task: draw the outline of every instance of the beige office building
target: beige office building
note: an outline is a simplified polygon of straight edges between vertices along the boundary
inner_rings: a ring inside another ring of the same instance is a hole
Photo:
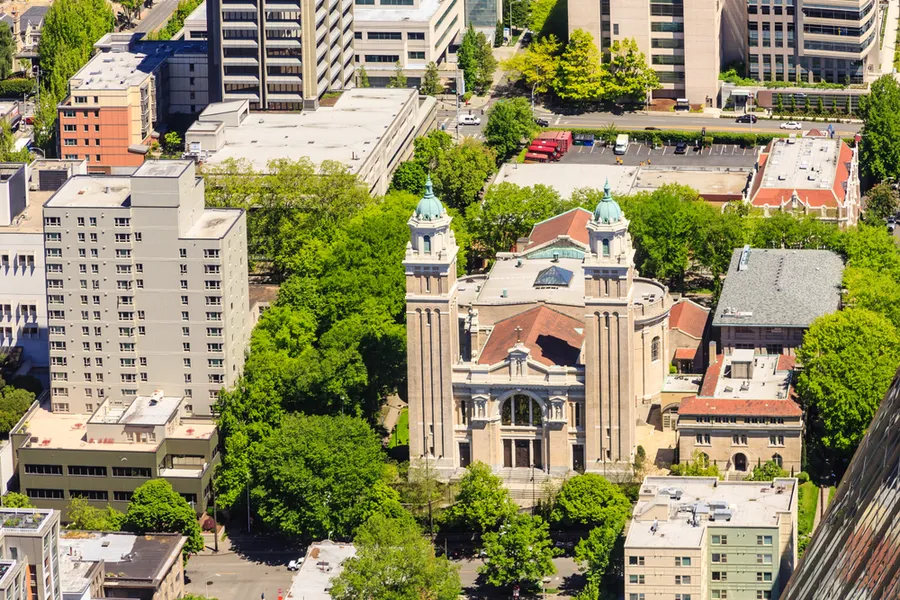
[[[395,0],[359,0],[355,7],[354,46],[356,65],[365,67],[371,85],[375,87],[385,87],[395,72],[398,60],[408,80],[406,84],[410,87],[420,86],[427,65],[434,61],[440,68],[446,65],[451,44],[464,28],[464,0],[410,0],[399,3]]]
[[[246,229],[245,213],[237,209],[204,209],[204,184],[191,161],[147,161],[130,177],[105,176],[99,177],[76,176],[67,181],[44,206],[45,248],[49,321],[52,411],[91,414],[108,398],[123,402],[161,390],[186,398],[185,414],[208,415],[220,389],[230,387],[241,374],[249,334]]]
[[[353,52],[353,0],[325,0],[318,2],[259,0],[207,0],[207,20],[209,47],[210,91],[212,101],[248,100],[252,110],[284,110],[315,109],[325,92],[344,89],[352,84],[354,75]]]
[[[625,600],[777,600],[797,562],[797,480],[792,478],[779,478],[771,482],[742,482],[720,481],[714,477],[646,477],[642,484],[625,540]]]
[[[7,600],[62,600],[59,543],[60,515],[58,511],[38,509],[17,509],[1,508],[0,513],[0,591]]]

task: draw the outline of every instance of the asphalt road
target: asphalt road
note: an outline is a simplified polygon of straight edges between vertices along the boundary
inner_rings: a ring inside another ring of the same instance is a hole
[[[176,9],[179,0],[157,0],[141,21],[135,27],[134,32],[140,32],[147,33],[155,30],[163,26]]]
[[[693,116],[681,113],[661,113],[616,115],[609,113],[589,113],[578,115],[559,115],[539,108],[535,114],[549,120],[552,127],[599,128],[613,122],[621,129],[644,129],[648,127],[694,131],[699,131],[706,127],[709,131],[751,132],[751,125],[747,123],[738,123],[733,119]],[[443,109],[438,112],[437,125],[446,124],[448,134],[456,135],[456,110]],[[793,133],[793,131],[780,129],[781,120],[761,120],[752,125],[752,132],[772,132]],[[837,136],[844,137],[852,135],[859,131],[861,124],[855,123],[834,123]],[[480,126],[463,126],[460,130],[460,136],[473,136],[479,139],[486,117]],[[828,122],[803,122],[804,131],[814,128],[827,129]],[[467,114],[469,109],[461,109],[460,114]],[[471,112],[480,116],[480,108]]]

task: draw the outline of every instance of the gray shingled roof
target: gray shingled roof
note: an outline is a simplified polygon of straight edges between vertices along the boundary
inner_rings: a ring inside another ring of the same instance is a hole
[[[739,269],[743,249],[735,248],[713,321],[713,326],[755,326],[808,327],[815,318],[837,311],[840,306],[843,261],[837,254],[826,250],[791,250],[750,248],[746,268]]]
[[[20,28],[24,30],[28,24],[35,26],[39,25],[48,11],[50,7],[49,5],[45,6],[34,6],[25,11],[20,18]]]

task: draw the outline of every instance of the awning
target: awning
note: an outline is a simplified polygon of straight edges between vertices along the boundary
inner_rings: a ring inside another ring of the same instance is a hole
[[[675,352],[674,358],[678,360],[694,360],[695,356],[696,356],[697,348],[677,348]]]
[[[732,97],[733,96],[739,96],[748,97],[750,93],[746,90],[738,90],[736,89],[731,92]]]

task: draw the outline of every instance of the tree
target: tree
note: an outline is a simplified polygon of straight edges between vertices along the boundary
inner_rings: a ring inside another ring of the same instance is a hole
[[[551,33],[544,30],[550,28],[546,27],[549,18],[557,7],[557,0],[532,0],[530,3],[530,14],[528,28],[537,34],[545,35]]]
[[[9,433],[35,401],[35,394],[30,391],[13,387],[0,378],[0,437],[8,437]]]
[[[357,87],[362,88],[366,88],[370,87],[369,79],[364,65],[361,65],[357,72]]]
[[[463,36],[457,52],[457,64],[459,69],[463,71],[465,87],[465,91],[474,91],[478,77],[478,56],[477,35],[471,23]],[[458,96],[461,92],[457,90]]]
[[[273,434],[251,449],[253,476],[251,492],[252,505],[268,528],[283,534],[316,539],[347,536],[372,515],[384,509],[380,496],[399,505],[396,493],[383,482],[384,456],[380,440],[366,422],[356,417],[287,415]]]
[[[354,538],[356,555],[344,562],[342,572],[332,582],[331,597],[337,600],[355,600],[364,598],[370,600],[456,600],[462,592],[458,569],[445,557],[435,557],[434,548],[411,519],[397,519],[375,514],[358,529]]]
[[[68,506],[66,512],[69,523],[66,529],[94,531],[117,531],[121,530],[125,515],[109,506],[105,509],[97,508],[91,505],[87,499],[82,497],[73,497]]]
[[[178,154],[184,150],[184,142],[180,134],[175,131],[170,131],[164,135],[164,146],[166,151],[171,154]]]
[[[555,86],[556,93],[562,100],[585,101],[598,100],[604,94],[604,71],[601,61],[599,51],[591,34],[582,29],[575,29],[571,34],[567,45],[559,60],[559,73]]]
[[[9,125],[5,122],[0,122],[0,161],[7,162],[30,162],[31,153],[26,146],[18,150],[15,149],[16,140],[10,129]]]
[[[16,44],[10,27],[6,22],[0,25],[0,79],[7,79],[13,71],[13,64],[16,52]]]
[[[476,198],[481,191],[487,178],[496,171],[496,153],[481,142],[467,137],[461,144],[440,155],[432,175],[436,195],[448,206],[464,211]]]
[[[575,560],[586,573],[589,580],[599,581],[606,572],[609,566],[614,547],[621,536],[621,528],[617,529],[606,526],[600,526],[592,529],[587,537],[579,541],[575,549]]]
[[[140,14],[140,10],[143,4],[142,0],[116,0],[122,8],[129,24],[133,24],[134,19]]]
[[[37,508],[30,502],[30,498],[24,494],[13,492],[8,492],[2,499],[2,504],[3,508]]]
[[[531,187],[522,187],[506,182],[491,185],[486,191],[483,202],[472,204],[466,214],[467,226],[471,239],[473,252],[486,259],[491,259],[499,252],[506,252],[513,249],[518,239],[527,236],[535,224],[563,212],[564,204],[557,191],[553,188],[542,185]]]
[[[631,513],[631,504],[619,487],[611,483],[605,478],[596,474],[581,474],[566,480],[556,497],[551,516],[551,520],[567,528],[589,528],[602,525],[620,532]]]
[[[394,74],[387,85],[388,88],[396,88],[401,89],[407,87],[407,78],[404,72],[402,64],[398,59],[395,64],[395,70]]]
[[[821,115],[825,114],[823,97],[821,95],[817,96],[817,105],[816,110],[817,114]]]
[[[440,158],[452,148],[455,146],[453,139],[447,132],[435,129],[431,131],[427,135],[419,137],[414,140],[414,151],[413,160],[422,166],[425,171],[433,171],[437,165]]]
[[[425,183],[427,176],[425,169],[417,162],[413,160],[402,162],[397,168],[392,176],[391,185],[391,190],[405,191],[420,196],[424,194]]]
[[[900,327],[900,283],[889,273],[877,271],[873,269],[851,266],[847,266],[844,271],[843,284],[847,291],[844,301],[844,306],[866,309],[882,315],[886,318],[896,327]]]
[[[862,139],[860,146],[860,162],[865,174],[879,181],[892,177],[897,178],[900,174],[900,147],[896,142],[900,133],[900,83],[891,75],[885,75],[871,84],[869,94],[861,96],[859,100],[858,116],[863,120]]]
[[[522,29],[528,26],[530,20],[531,4],[531,0],[503,0],[503,6],[502,13],[504,16],[505,22],[508,26],[511,20],[511,27],[515,29]]]
[[[709,270],[713,283],[714,293],[717,298],[723,284],[722,276],[726,273],[729,267],[733,251],[744,243],[745,233],[745,227],[742,218],[737,212],[728,210],[721,212],[716,210],[710,205],[697,206],[697,223],[696,232],[691,244],[692,257]]]
[[[458,529],[473,532],[487,532],[497,529],[503,523],[509,521],[516,513],[517,507],[502,484],[502,480],[492,473],[489,465],[476,461],[468,466],[464,475],[460,481],[455,501],[443,514],[444,521]]]
[[[517,514],[508,520],[501,530],[485,533],[482,539],[484,551],[486,555],[485,564],[479,568],[479,573],[483,574],[487,582],[496,587],[504,587],[519,585],[527,589],[537,587],[543,578],[557,572],[552,559],[561,552],[554,547],[550,538],[548,525],[541,517]]]
[[[648,92],[661,88],[659,78],[656,72],[648,65],[646,57],[639,49],[636,40],[630,37],[623,40],[615,40],[610,47],[610,58],[606,66],[607,73],[605,95],[610,100],[626,99],[632,102],[646,103]]]
[[[716,464],[711,464],[707,455],[696,449],[689,461],[671,465],[670,469],[671,475],[678,476],[692,476],[715,477],[723,478]]]
[[[504,38],[504,27],[502,21],[498,20],[495,27],[494,43],[494,47],[499,47],[503,44]]]
[[[551,35],[533,40],[525,52],[517,53],[503,63],[503,69],[518,71],[535,93],[543,94],[548,92],[555,87],[559,71],[560,62],[559,53],[561,45],[556,36]]]
[[[866,223],[872,226],[884,226],[884,220],[889,216],[893,216],[897,211],[900,206],[900,196],[890,183],[882,182],[869,190],[866,196],[866,208],[863,218]]]
[[[143,484],[134,491],[122,524],[122,529],[137,534],[158,533],[180,533],[188,538],[183,549],[185,555],[200,552],[204,547],[201,530],[195,511],[180,494],[174,491],[170,483],[163,479],[154,479]]]
[[[802,403],[815,412],[816,419],[822,428],[821,441],[824,447],[835,455],[846,458],[851,455],[862,438],[893,378],[900,360],[900,337],[895,327],[883,316],[863,308],[850,308],[815,319],[806,334],[797,355],[804,368],[799,377],[797,387]]]
[[[488,119],[483,132],[485,136],[487,145],[496,152],[500,161],[513,154],[521,145],[523,138],[530,138],[537,132],[538,128],[534,121],[528,100],[520,98],[505,100],[499,100],[490,107],[488,113]]]
[[[477,32],[475,42],[474,54],[477,67],[477,73],[474,83],[474,90],[481,95],[486,94],[490,89],[493,83],[493,76],[496,70],[498,63],[493,54],[493,48],[484,32]]]
[[[441,78],[437,66],[434,61],[428,63],[420,88],[420,93],[427,95],[434,96],[440,94],[443,90],[443,86],[441,82]]]
[[[745,479],[749,481],[757,481],[761,482],[766,481],[772,481],[776,478],[786,477],[789,475],[787,471],[780,467],[773,460],[769,460],[755,467],[750,475]]]
[[[751,222],[750,241],[753,247],[764,248],[793,248],[797,249],[810,248],[833,247],[837,245],[838,230],[836,226],[807,215],[796,217],[788,213],[778,212],[768,217],[757,217]]]

